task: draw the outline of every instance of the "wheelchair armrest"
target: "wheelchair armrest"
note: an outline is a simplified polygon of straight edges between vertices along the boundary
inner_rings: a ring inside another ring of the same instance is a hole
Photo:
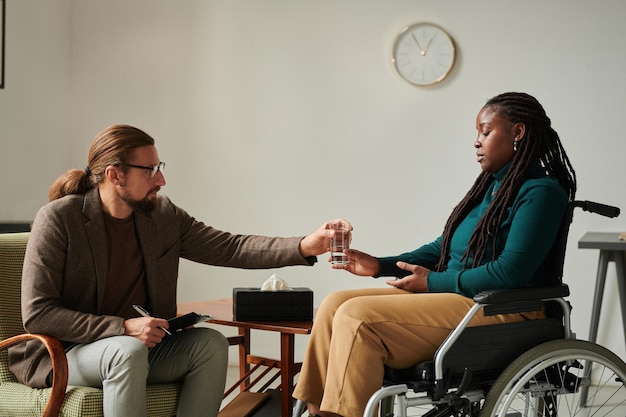
[[[540,300],[552,298],[561,298],[569,296],[569,288],[565,283],[557,286],[520,289],[506,289],[490,290],[484,291],[474,296],[473,300],[478,303],[485,304],[496,304]]]
[[[45,335],[29,333],[25,333],[8,338],[0,341],[0,350],[7,348],[27,340],[34,339],[42,343],[46,348],[51,358],[53,371],[53,378],[50,397],[47,405],[43,413],[43,417],[56,417],[59,413],[61,407],[64,400],[68,381],[68,366],[65,351],[61,342],[55,337]]]
[[[562,298],[569,295],[569,288],[565,283],[558,286],[521,289],[505,289],[484,291],[476,295],[473,300],[477,303],[484,304],[484,315],[489,316],[499,314],[519,313],[542,310],[543,306],[542,300],[558,298]]]

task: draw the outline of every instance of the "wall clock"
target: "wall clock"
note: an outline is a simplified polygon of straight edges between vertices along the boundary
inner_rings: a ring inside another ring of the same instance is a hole
[[[447,77],[454,66],[455,58],[455,45],[451,36],[443,28],[431,23],[416,23],[403,29],[397,37],[394,43],[392,61],[397,72],[406,81],[417,86],[427,86],[439,83]]]

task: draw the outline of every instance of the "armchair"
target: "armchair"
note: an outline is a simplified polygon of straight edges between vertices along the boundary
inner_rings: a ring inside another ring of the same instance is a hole
[[[102,390],[89,387],[68,386],[67,362],[64,350],[59,340],[53,337],[44,335],[25,333],[23,328],[21,314],[21,278],[23,261],[29,233],[8,233],[0,235],[0,416],[5,417],[15,416],[74,417],[86,416],[93,417],[103,416],[102,405]],[[38,389],[20,384],[8,368],[7,348],[28,339],[36,339],[45,345],[52,359],[54,374],[52,388]],[[153,417],[170,417],[175,416],[181,384],[148,385],[147,394],[148,416]]]

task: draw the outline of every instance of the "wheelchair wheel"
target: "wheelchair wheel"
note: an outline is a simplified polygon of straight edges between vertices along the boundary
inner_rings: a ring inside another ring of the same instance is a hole
[[[496,381],[485,398],[480,417],[534,417],[609,416],[626,415],[626,364],[608,349],[586,341],[561,339],[542,344],[526,352],[509,365]]]

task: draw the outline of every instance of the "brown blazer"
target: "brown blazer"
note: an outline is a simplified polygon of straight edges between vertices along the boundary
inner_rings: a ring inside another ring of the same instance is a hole
[[[70,195],[49,203],[40,209],[35,218],[26,251],[22,281],[22,317],[26,331],[51,335],[60,339],[67,347],[77,343],[88,343],[107,337],[119,335],[123,325],[123,318],[101,315],[107,269],[107,243],[99,190],[95,188],[83,195]],[[299,243],[302,237],[282,238],[232,234],[215,229],[196,220],[164,196],[159,196],[158,208],[149,215],[135,214],[135,223],[146,270],[148,292],[154,317],[170,318],[176,314],[176,299],[179,259],[183,258],[203,264],[252,269],[270,268],[292,265],[313,265],[315,258],[303,258],[299,251]],[[9,366],[20,382],[35,387],[44,387],[51,368],[50,360],[44,348],[36,341],[21,344],[9,349]]]

